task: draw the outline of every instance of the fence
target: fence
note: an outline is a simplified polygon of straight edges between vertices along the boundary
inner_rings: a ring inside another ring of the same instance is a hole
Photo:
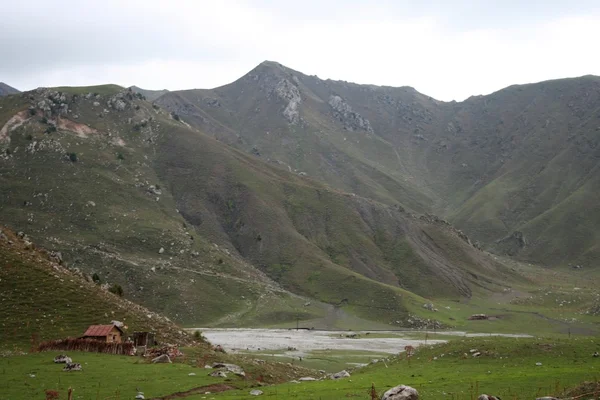
[[[121,355],[135,355],[135,347],[132,342],[118,343],[109,343],[92,339],[85,339],[67,338],[43,342],[38,345],[37,351],[79,351],[103,353]]]

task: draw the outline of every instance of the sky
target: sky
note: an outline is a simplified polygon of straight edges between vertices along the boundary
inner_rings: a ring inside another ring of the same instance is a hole
[[[109,83],[153,89],[173,90],[217,87],[234,81],[265,60],[275,61],[305,74],[359,83],[393,86],[410,86],[439,100],[462,100],[472,95],[488,94],[510,85],[591,74],[600,75],[600,0],[505,1],[465,0],[430,1],[378,0],[365,1],[351,0],[169,0],[29,0],[3,2],[0,23],[0,80],[21,90],[28,90],[41,86],[76,86]]]

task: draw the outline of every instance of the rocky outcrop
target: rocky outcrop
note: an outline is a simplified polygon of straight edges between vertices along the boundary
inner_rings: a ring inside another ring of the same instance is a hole
[[[299,108],[302,101],[298,87],[286,79],[283,79],[278,82],[273,91],[277,97],[284,101],[287,101],[287,105],[283,111],[283,116],[292,124],[296,124],[300,121]]]
[[[335,95],[331,95],[328,102],[333,111],[334,117],[344,124],[344,129],[351,131],[362,130],[370,133],[374,132],[368,119],[353,111],[350,105],[343,100],[340,96]]]

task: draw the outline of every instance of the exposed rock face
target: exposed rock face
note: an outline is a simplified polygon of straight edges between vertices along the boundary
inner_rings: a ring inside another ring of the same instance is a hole
[[[368,120],[352,110],[351,106],[347,103],[339,96],[335,95],[331,95],[329,99],[328,104],[332,107],[335,117],[344,124],[345,129],[352,131],[359,130],[366,131],[370,133],[374,132],[369,121]]]
[[[383,394],[381,400],[418,400],[419,396],[417,390],[409,386],[400,385],[390,389]]]
[[[299,113],[299,106],[302,101],[298,87],[286,79],[282,79],[274,88],[274,92],[280,99],[289,102],[283,112],[283,116],[292,124],[298,123],[300,118]]]

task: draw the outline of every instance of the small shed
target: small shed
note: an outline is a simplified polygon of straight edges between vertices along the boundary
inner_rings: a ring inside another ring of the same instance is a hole
[[[155,346],[157,343],[155,339],[155,333],[153,332],[133,332],[133,341],[135,346]]]
[[[113,324],[109,325],[92,325],[87,329],[82,338],[87,339],[92,339],[102,341],[108,343],[121,343],[122,341],[123,330],[117,326]]]

